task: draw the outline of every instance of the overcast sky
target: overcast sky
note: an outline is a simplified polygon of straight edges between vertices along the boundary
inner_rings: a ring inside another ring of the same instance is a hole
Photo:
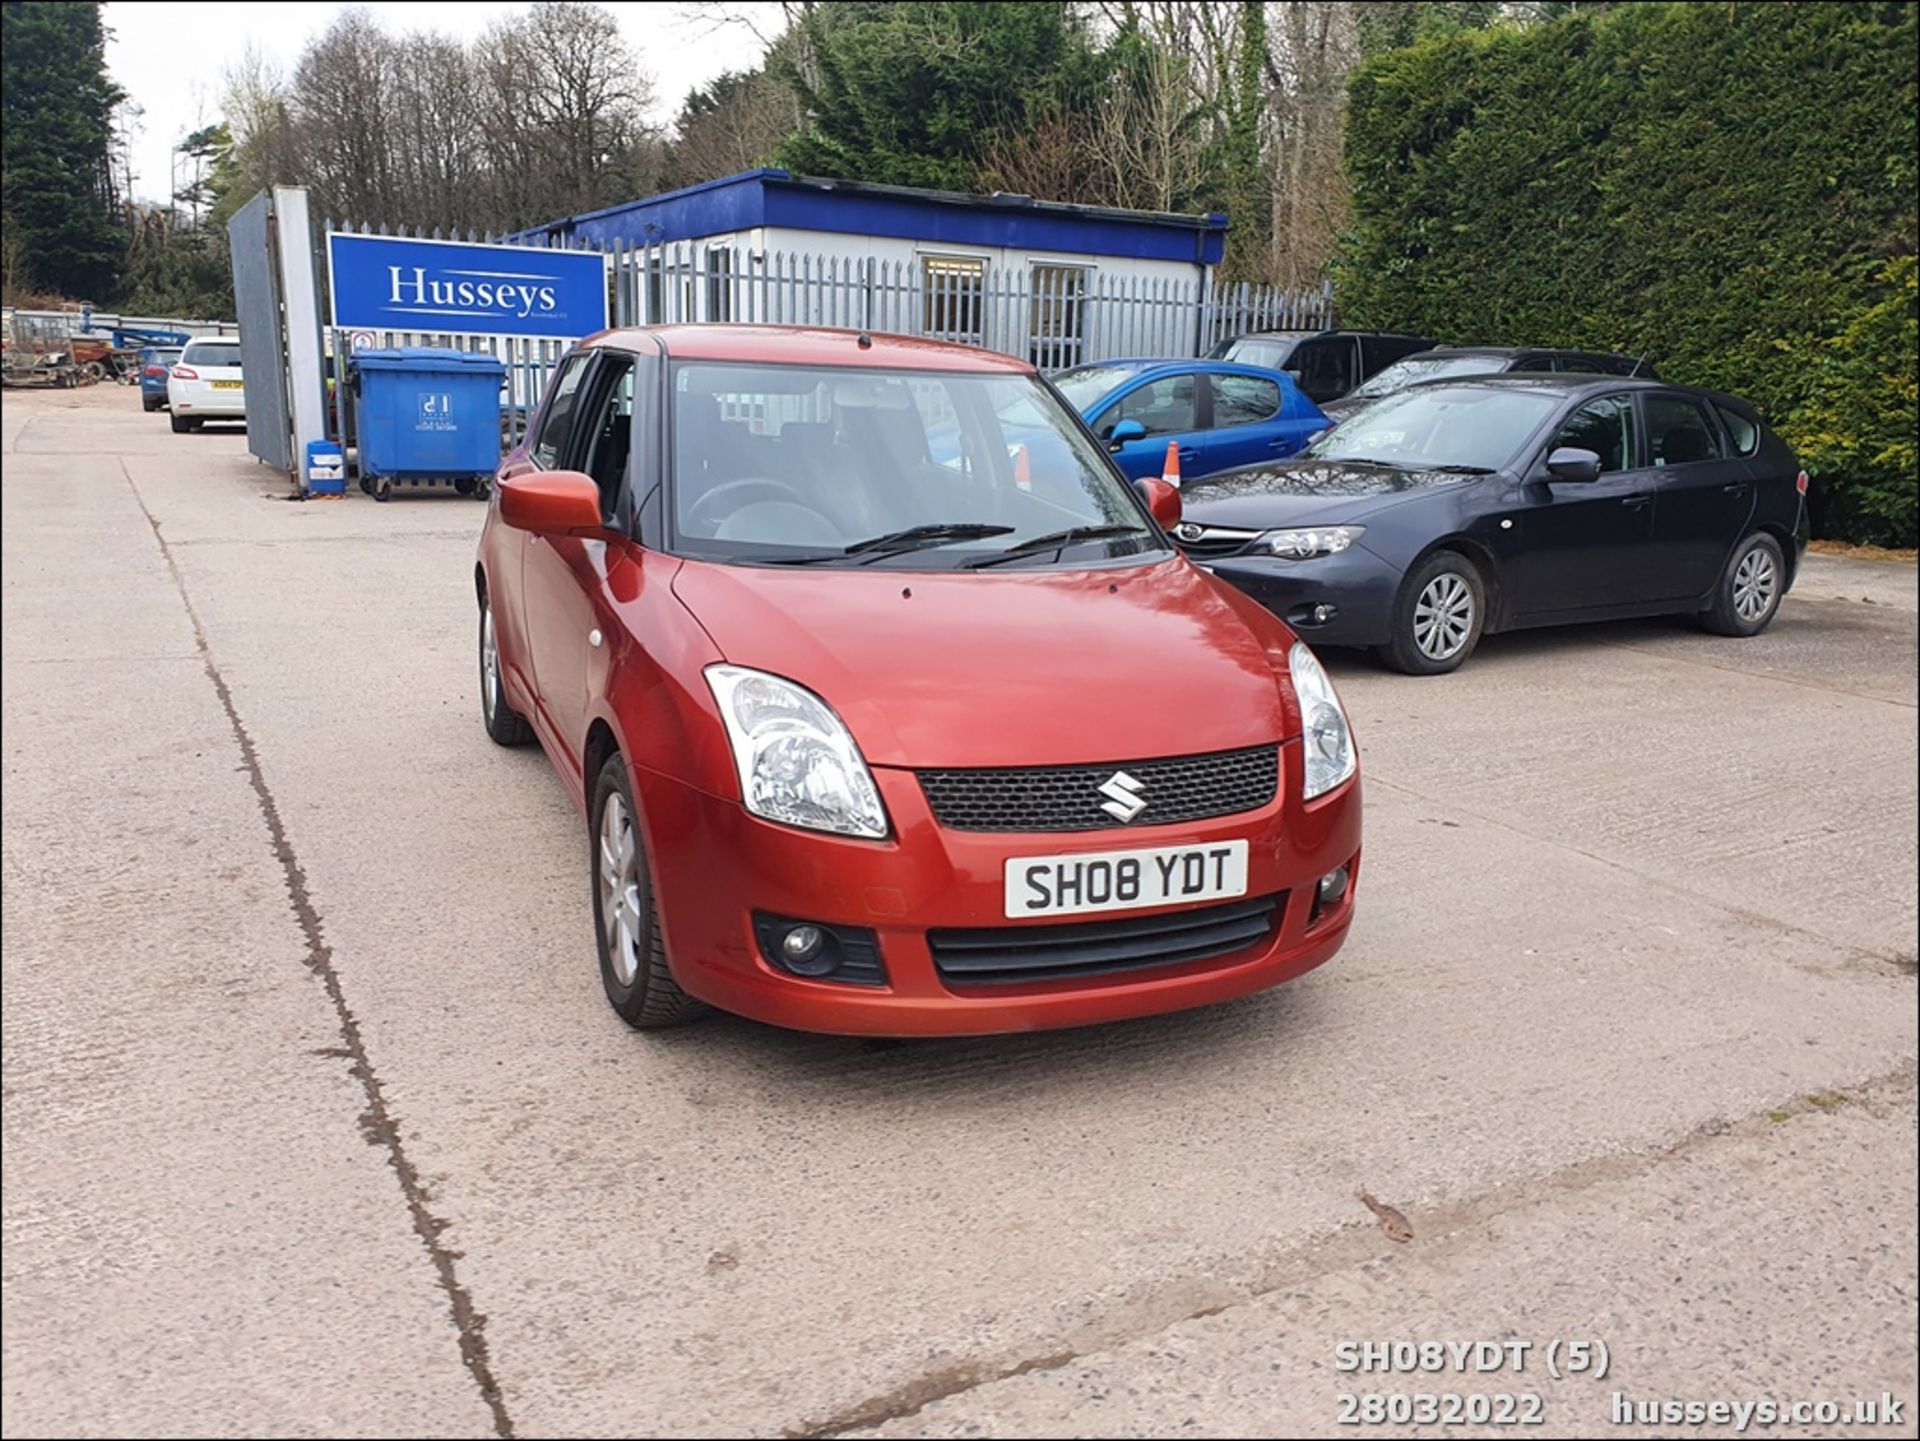
[[[109,0],[103,11],[110,33],[106,55],[113,77],[142,111],[132,150],[136,199],[165,201],[171,193],[171,148],[192,131],[219,118],[225,71],[241,59],[250,43],[290,75],[304,46],[349,5],[322,0],[278,0],[274,3],[173,3],[169,0]],[[716,30],[714,21],[695,4],[656,1],[608,4],[655,86],[654,120],[669,121],[688,92],[726,70],[746,69],[757,62],[762,47],[750,31],[735,25]],[[373,3],[363,5],[392,30],[433,29],[465,40],[478,36],[492,20],[525,8],[525,4],[443,0],[439,4]],[[778,4],[737,4],[725,8],[748,13],[764,28],[777,24]]]

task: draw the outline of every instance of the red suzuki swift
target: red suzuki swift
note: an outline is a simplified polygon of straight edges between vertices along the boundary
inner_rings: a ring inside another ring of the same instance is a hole
[[[1156,480],[1131,489],[1087,430],[1025,362],[956,345],[826,330],[693,326],[604,332],[562,362],[525,442],[503,462],[476,564],[483,719],[496,742],[540,741],[584,812],[600,973],[613,1008],[637,1028],[680,1022],[710,1005],[783,1026],[864,1035],[987,1033],[1097,1022],[1220,1001],[1290,979],[1330,958],[1349,929],[1362,836],[1355,748],[1341,704],[1318,661],[1280,621],[1176,552],[1161,531],[1178,517],[1178,492]]]

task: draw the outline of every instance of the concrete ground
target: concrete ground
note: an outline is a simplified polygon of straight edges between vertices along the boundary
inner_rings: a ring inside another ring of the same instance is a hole
[[[593,965],[582,827],[542,755],[488,744],[477,719],[471,562],[482,506],[446,495],[290,505],[236,434],[173,435],[125,390],[7,395],[4,405],[4,1393],[6,1434],[1339,1435],[1345,1395],[1538,1395],[1547,1435],[1605,1430],[1616,1403],[1900,1399],[1894,1426],[1773,1425],[1771,1434],[1915,1434],[1916,1378],[1916,625],[1913,568],[1820,558],[1765,637],[1728,642],[1675,620],[1493,638],[1459,676],[1418,682],[1334,658],[1368,768],[1368,862],[1353,937],[1335,962],[1292,986],[1225,1007],[1088,1031],[905,1045],[807,1037],[722,1018],[672,1034],[632,1034],[605,1007]],[[1342,1341],[1530,1342],[1525,1371],[1379,1374],[1338,1370]],[[1547,1373],[1551,1342],[1605,1343],[1606,1377]],[[1406,1216],[1414,1239],[1396,1245],[1356,1197],[1363,1187]]]

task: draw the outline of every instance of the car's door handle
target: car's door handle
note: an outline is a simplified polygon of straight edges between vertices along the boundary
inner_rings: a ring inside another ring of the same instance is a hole
[[[1743,494],[1750,488],[1750,483],[1746,482],[1728,483],[1722,487],[1724,493],[1733,494]]]
[[[1622,505],[1631,509],[1638,509],[1646,507],[1652,503],[1652,497],[1645,495],[1638,495],[1622,498]]]
[[[1193,447],[1181,447],[1178,452],[1183,461],[1189,461],[1194,460],[1197,456],[1197,448]]]

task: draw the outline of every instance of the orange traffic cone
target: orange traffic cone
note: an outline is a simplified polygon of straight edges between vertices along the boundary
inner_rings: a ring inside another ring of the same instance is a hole
[[[1032,491],[1032,477],[1028,446],[1024,443],[1019,443],[1016,448],[1014,459],[1014,481],[1017,487],[1024,491]]]
[[[1161,479],[1176,488],[1180,488],[1181,482],[1179,447],[1177,441],[1169,441]]]

